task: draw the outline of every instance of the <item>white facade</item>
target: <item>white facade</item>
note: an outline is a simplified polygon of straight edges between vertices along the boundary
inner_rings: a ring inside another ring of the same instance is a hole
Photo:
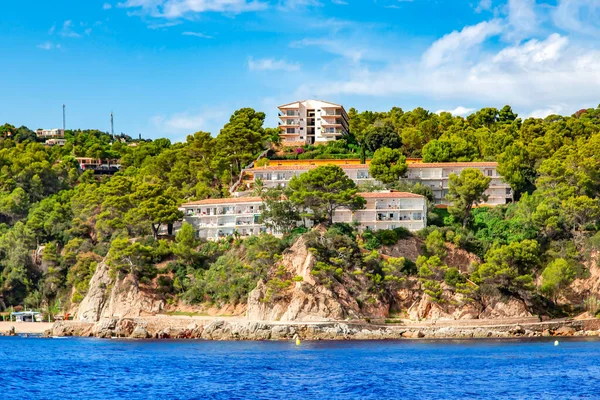
[[[343,106],[327,102],[316,100],[305,100],[283,105],[279,107],[279,123],[280,133],[282,140],[282,145],[287,146],[324,143],[336,140],[349,131],[349,121],[348,116]]]
[[[64,130],[62,129],[38,129],[36,132],[37,136],[41,138],[63,138],[64,136]]]
[[[184,214],[184,220],[192,225],[196,230],[198,238],[209,240],[217,240],[235,234],[244,237],[256,235],[265,232],[276,235],[280,234],[268,229],[261,221],[262,200],[256,196],[245,198],[212,199],[182,204],[181,209]],[[346,209],[337,210],[334,215],[334,222],[357,223],[360,231],[369,230],[392,229],[403,227],[411,231],[416,231],[427,227],[427,208],[426,199],[422,196],[409,193],[397,192],[374,192],[358,194],[366,199],[365,209],[354,212]]]
[[[420,183],[432,188],[437,205],[449,205],[446,196],[448,192],[448,183],[450,174],[454,173],[458,175],[464,168],[473,168],[481,170],[484,175],[491,178],[490,186],[486,192],[489,200],[483,204],[492,206],[505,204],[512,201],[513,195],[510,185],[504,181],[497,171],[497,162],[474,162],[470,163],[419,163],[409,164],[406,180],[411,183]],[[253,180],[260,178],[266,187],[286,187],[292,177],[317,167],[309,165],[300,165],[296,166],[268,166],[256,168],[249,171],[253,176]],[[356,184],[376,181],[370,176],[368,164],[361,165],[339,165]]]
[[[61,146],[65,146],[66,144],[66,139],[49,139],[45,141],[45,145],[52,146],[57,145]]]

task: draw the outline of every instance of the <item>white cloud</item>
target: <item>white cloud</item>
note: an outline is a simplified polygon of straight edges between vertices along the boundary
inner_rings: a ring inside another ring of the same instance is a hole
[[[84,35],[88,35],[92,32],[92,28],[86,28],[86,24],[82,22],[78,25],[74,24],[72,20],[66,20],[63,24],[61,30],[57,33],[63,37],[78,38]],[[56,28],[53,26],[48,34],[53,34]]]
[[[188,14],[210,12],[217,12],[238,14],[239,13],[262,10],[266,8],[267,4],[257,0],[127,0],[117,5],[120,7],[138,9],[144,13],[152,16],[171,19],[183,17]]]
[[[67,37],[81,37],[81,34],[80,34],[76,32],[75,31],[73,27],[73,22],[70,20],[68,20],[63,23],[62,29],[59,34],[60,36]]]
[[[327,38],[311,39],[306,38],[298,41],[292,42],[289,47],[296,48],[300,48],[310,46],[314,46],[319,47],[325,51],[347,58],[357,64],[364,57],[366,52],[362,49],[347,43],[347,42],[339,40]]]
[[[112,8],[112,4],[108,3],[104,3],[103,6],[103,10],[110,10]]]
[[[519,40],[535,32],[538,27],[538,17],[535,10],[536,4],[536,0],[509,0],[507,5],[508,9],[508,23],[511,28],[506,37]]]
[[[191,36],[208,39],[212,39],[214,37],[200,32],[191,32],[187,31],[189,32],[183,32],[182,35],[187,36]]]
[[[289,10],[295,10],[300,8],[311,7],[319,7],[324,5],[318,0],[279,0],[279,9],[286,11]]]
[[[472,114],[477,109],[473,108],[468,108],[461,106],[458,107],[452,110],[440,110],[436,111],[436,114],[439,114],[443,112],[447,112],[453,115],[458,116],[464,116],[462,117]]]
[[[481,13],[485,11],[491,11],[492,7],[492,0],[480,0],[476,7],[474,9],[476,13]]]
[[[540,109],[536,109],[530,112],[527,116],[527,118],[545,118],[551,115],[562,115],[566,112],[569,112],[565,106],[559,105],[552,105],[547,108]],[[574,110],[570,110],[571,114]]]
[[[600,35],[600,2],[597,0],[559,0],[557,6],[554,11],[553,16],[554,21],[557,26],[565,30],[583,34],[596,36]]]
[[[51,50],[58,49],[62,48],[60,44],[55,44],[51,42],[47,41],[38,45],[37,48],[48,51]]]
[[[206,131],[217,130],[223,125],[227,118],[227,114],[223,110],[215,108],[198,112],[187,112],[175,113],[169,116],[159,115],[150,118],[150,124],[161,134],[166,134],[177,135],[176,140],[180,141],[185,140],[185,135],[194,133],[202,130]]]
[[[483,21],[476,25],[464,27],[462,31],[454,31],[433,43],[423,56],[423,62],[426,67],[435,67],[454,60],[458,57],[464,57],[465,54],[469,53],[472,48],[481,44],[490,37],[500,34],[503,28],[500,20]]]
[[[254,60],[251,56],[248,60],[248,66],[251,71],[298,71],[301,65],[293,63],[289,63],[283,60],[279,60],[270,58],[260,59]]]
[[[337,81],[325,80],[301,86],[297,94],[314,94],[321,97],[346,95],[385,96],[412,95],[437,101],[489,105],[499,105],[510,104],[526,113],[536,109],[536,115],[543,115],[545,110],[551,113],[555,112],[557,103],[561,105],[561,110],[573,110],[597,106],[600,89],[600,47],[594,43],[586,44],[571,42],[568,37],[558,34],[551,34],[542,39],[533,39],[515,44],[506,45],[494,51],[480,47],[482,31],[484,36],[497,31],[498,24],[506,30],[510,29],[506,24],[494,23],[492,29],[487,25],[473,29],[467,27],[461,32],[455,32],[434,43],[424,54],[421,61],[415,60],[390,63],[382,67],[367,66],[363,65],[348,68]],[[470,51],[456,48],[458,43],[464,43]],[[447,62],[453,49],[452,62]]]

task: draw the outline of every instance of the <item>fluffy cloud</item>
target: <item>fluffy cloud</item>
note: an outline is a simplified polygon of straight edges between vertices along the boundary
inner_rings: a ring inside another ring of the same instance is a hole
[[[261,10],[267,7],[267,4],[257,0],[129,0],[119,4],[120,7],[137,9],[154,17],[171,18],[179,18],[192,13],[215,12],[238,13]]]
[[[471,114],[477,109],[473,108],[468,108],[461,106],[458,107],[452,110],[439,110],[435,113],[439,114],[443,112],[447,112],[453,115],[458,116],[466,116]]]
[[[299,64],[289,63],[283,60],[279,60],[270,58],[260,59],[254,60],[251,56],[248,61],[248,66],[251,71],[298,71],[300,68]]]
[[[468,26],[460,31],[455,31],[446,35],[432,44],[423,56],[423,62],[426,67],[435,67],[451,61],[455,61],[457,57],[464,57],[472,48],[482,44],[485,40],[502,32],[502,26],[499,20],[493,20],[491,21],[485,21],[473,26]]]
[[[383,64],[362,62],[349,68],[335,81],[327,80],[302,85],[297,92],[299,96],[310,94],[322,97],[346,95],[387,97],[404,96],[413,96],[447,104],[467,103],[476,106],[511,104],[523,114],[543,117],[558,112],[569,113],[582,108],[598,106],[600,87],[600,45],[595,42],[582,41],[563,33],[551,33],[557,26],[549,27],[546,19],[537,14],[535,21],[546,20],[544,27],[532,24],[519,32],[530,32],[524,37],[516,35],[515,24],[533,11],[540,13],[529,0],[513,3],[505,18],[496,18],[452,32],[435,41],[419,56]],[[575,22],[563,22],[579,32],[592,32],[597,22],[589,22],[584,15],[575,18]],[[565,12],[566,3],[591,4],[584,0],[561,0],[553,13]],[[470,111],[462,106],[450,112],[460,115]]]
[[[553,14],[553,19],[557,26],[565,30],[589,35],[600,36],[600,2],[597,0],[559,0],[556,8]]]

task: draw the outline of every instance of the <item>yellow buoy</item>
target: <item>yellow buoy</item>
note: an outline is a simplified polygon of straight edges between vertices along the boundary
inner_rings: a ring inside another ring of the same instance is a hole
[[[559,345],[559,341],[557,339],[554,343],[554,346],[558,346]]]
[[[296,344],[298,347],[301,343],[301,342],[299,338],[297,339],[296,340]]]

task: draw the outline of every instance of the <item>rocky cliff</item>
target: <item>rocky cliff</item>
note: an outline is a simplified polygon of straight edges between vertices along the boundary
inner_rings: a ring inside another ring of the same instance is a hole
[[[153,315],[161,311],[165,302],[150,290],[142,288],[132,275],[112,278],[107,264],[103,262],[98,265],[90,281],[89,290],[77,309],[76,319],[80,321],[95,322],[103,318],[123,317],[138,317],[146,315]]]
[[[247,309],[247,318],[251,320],[270,321],[318,321],[354,319],[362,318],[366,316],[383,318],[388,314],[388,308],[385,304],[377,303],[361,307],[350,291],[352,287],[336,281],[329,287],[319,284],[311,273],[316,262],[315,256],[308,250],[304,236],[296,241],[292,247],[283,254],[283,258],[280,265],[283,265],[290,276],[301,277],[303,281],[295,282],[291,288],[274,300],[268,300],[268,288],[264,281],[260,281],[255,289],[249,294]]]

